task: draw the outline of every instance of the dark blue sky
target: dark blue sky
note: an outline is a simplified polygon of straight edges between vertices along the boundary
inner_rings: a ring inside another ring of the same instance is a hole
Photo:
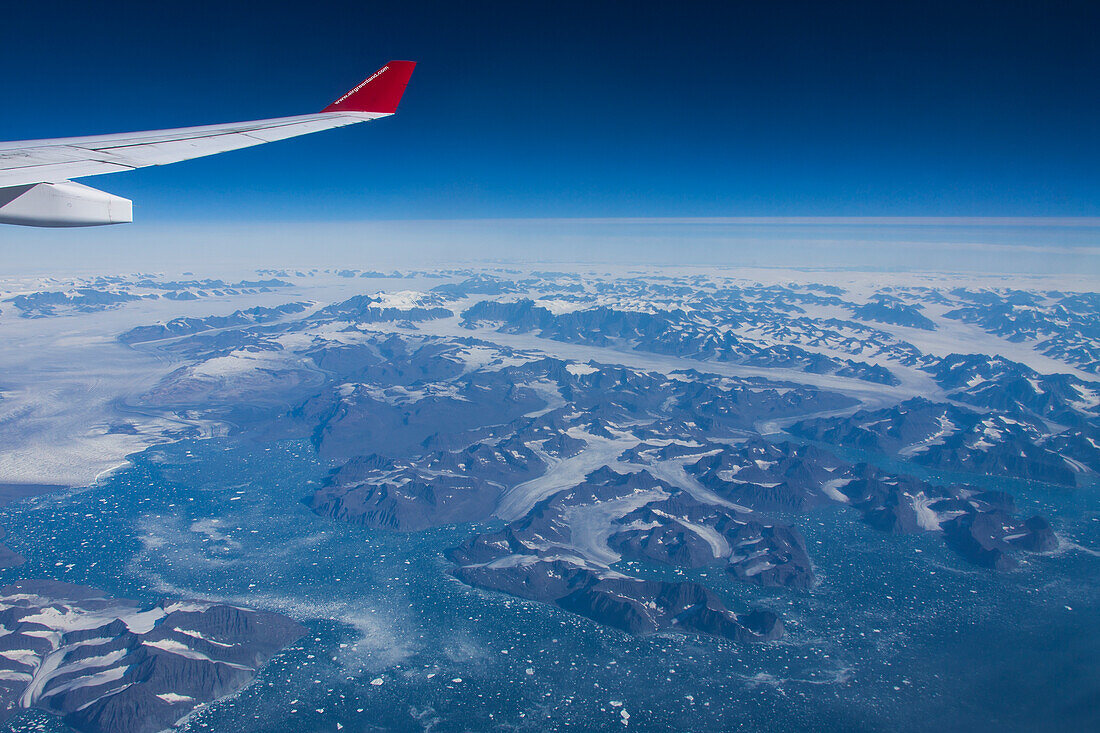
[[[85,181],[135,200],[138,221],[294,219],[834,215],[1100,216],[1100,2],[728,2],[634,3],[318,2],[303,3],[9,3],[0,30],[0,60],[4,69],[0,139],[27,139],[236,121],[318,110],[387,60],[402,57],[420,62],[396,118],[192,162]]]

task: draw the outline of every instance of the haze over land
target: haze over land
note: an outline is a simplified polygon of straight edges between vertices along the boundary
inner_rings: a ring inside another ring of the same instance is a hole
[[[137,227],[82,230],[20,230],[4,253],[10,274],[56,275],[40,254],[44,251],[67,263],[70,274],[139,271],[190,272],[200,261],[222,274],[248,275],[260,262],[305,268],[425,268],[469,266],[472,261],[523,266],[538,263],[569,268],[579,263],[618,268],[624,263],[655,266],[802,268],[872,272],[891,271],[1060,276],[1083,288],[1100,273],[1100,221],[1094,218],[875,217],[519,219],[399,220],[223,222],[170,222]]]

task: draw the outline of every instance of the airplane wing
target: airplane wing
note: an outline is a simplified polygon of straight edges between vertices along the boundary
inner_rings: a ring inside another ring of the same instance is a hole
[[[395,112],[415,66],[415,61],[391,61],[319,113],[247,122],[132,133],[45,140],[0,143],[0,223],[63,227],[132,222],[132,202],[69,180],[197,158],[389,116]]]

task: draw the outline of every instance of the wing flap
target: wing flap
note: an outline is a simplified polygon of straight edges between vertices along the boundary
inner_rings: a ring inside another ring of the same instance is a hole
[[[94,160],[85,160],[73,162],[33,165],[7,170],[0,170],[0,187],[7,187],[38,183],[53,183],[81,177],[128,171],[134,167]]]

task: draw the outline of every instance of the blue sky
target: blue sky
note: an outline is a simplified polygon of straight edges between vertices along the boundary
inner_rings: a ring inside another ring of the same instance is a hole
[[[141,3],[11,4],[0,32],[0,57],[5,73],[0,139],[12,140],[236,121],[318,110],[391,57],[420,62],[401,109],[395,118],[212,158],[85,181],[135,200],[136,226],[184,221],[220,221],[679,216],[1100,216],[1100,47],[1093,35],[1100,24],[1100,2],[837,3],[756,1],[717,3],[477,3]]]

